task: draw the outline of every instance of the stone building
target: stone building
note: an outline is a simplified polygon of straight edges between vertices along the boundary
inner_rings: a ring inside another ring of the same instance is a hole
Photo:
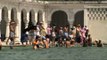
[[[54,25],[61,26],[68,26],[72,27],[73,25],[80,24],[83,26],[86,25],[88,26],[90,30],[90,34],[92,35],[93,39],[93,40],[98,39],[104,40],[102,41],[106,43],[107,43],[107,31],[106,33],[107,27],[107,1],[101,1],[100,3],[96,1],[43,1],[27,0],[0,0],[0,27],[1,33],[4,38],[2,39],[6,40],[9,36],[9,23],[12,19],[13,20],[17,23],[16,29],[15,33],[16,31],[16,37],[15,41],[18,42],[20,42],[21,32],[26,28],[29,26],[33,25],[35,26],[38,21],[42,21],[42,23],[43,21],[45,28],[47,24],[51,24],[53,27]]]

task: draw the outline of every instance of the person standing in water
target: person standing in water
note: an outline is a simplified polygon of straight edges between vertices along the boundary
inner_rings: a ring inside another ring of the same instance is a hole
[[[11,49],[13,49],[15,38],[15,34],[16,22],[15,21],[11,21],[9,26],[10,30],[9,37],[6,43],[8,43],[8,42],[10,38],[10,44],[9,42],[10,48]]]

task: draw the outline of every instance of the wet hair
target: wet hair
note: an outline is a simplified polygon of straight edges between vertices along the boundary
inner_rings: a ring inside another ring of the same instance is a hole
[[[92,35],[88,34],[88,38],[89,37]]]
[[[101,40],[99,40],[99,43],[101,43]]]
[[[79,25],[78,23],[77,27],[81,27],[80,23]]]
[[[98,44],[98,42],[99,41],[95,40],[95,43]]]
[[[36,39],[39,39],[40,37],[41,36],[36,36]]]
[[[74,30],[74,28],[71,28],[71,30]]]

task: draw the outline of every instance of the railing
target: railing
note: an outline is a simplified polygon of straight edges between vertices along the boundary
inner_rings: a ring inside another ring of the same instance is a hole
[[[93,1],[87,0],[88,1],[84,0],[86,1],[78,0],[72,1],[74,0],[70,1],[63,1],[65,0],[61,1],[63,0],[59,1],[61,0],[57,1],[54,1],[50,0],[52,1],[48,1],[36,0],[22,0],[28,2],[32,2],[45,3],[64,3],[62,4],[66,3],[64,4],[69,3],[74,3],[72,4],[79,3],[93,3],[97,4],[101,3],[104,4],[102,3],[107,3],[107,0],[101,0],[103,1],[99,0],[96,1],[94,0]]]
[[[64,4],[69,3],[75,4],[80,3],[87,3],[85,4],[90,3],[95,3],[96,4],[101,3],[102,4],[107,3],[107,1],[38,1],[38,2],[51,3],[64,3],[62,4],[66,3]]]
[[[31,2],[44,3],[59,3],[63,4],[66,3],[64,4],[71,3],[69,4],[73,3],[71,4],[82,3],[87,3],[85,4],[90,3],[98,4],[101,3],[102,4],[107,3],[107,0],[91,0],[93,1],[87,0],[88,1],[84,0],[86,1],[80,0],[71,0],[73,1],[67,0],[59,0],[55,1],[51,0],[50,1],[40,0],[2,0],[0,1],[13,2]]]

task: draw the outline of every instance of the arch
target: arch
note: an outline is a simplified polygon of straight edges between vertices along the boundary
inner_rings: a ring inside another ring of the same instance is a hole
[[[0,26],[1,30],[1,34],[2,38],[0,38],[4,41],[6,37],[5,38],[6,34],[6,24],[8,23],[6,23],[8,20],[8,11],[7,7],[3,7],[2,10],[2,16],[1,14],[2,18],[0,25],[1,27]]]
[[[25,9],[22,9],[21,14],[21,33],[23,33],[25,29],[25,25],[27,21],[27,13]]]
[[[35,18],[35,13],[33,9],[30,11],[30,18],[29,18],[32,22]]]
[[[3,7],[2,10],[2,20],[4,20],[8,21],[8,11],[7,7]]]
[[[74,24],[75,26],[79,24],[83,27],[84,25],[84,11],[82,10],[80,11],[79,11],[75,14],[73,26]]]
[[[11,11],[11,21],[17,21],[17,12],[16,8],[12,8]]]
[[[33,9],[31,11],[30,9],[29,18],[29,23],[28,28],[33,27],[31,26],[35,26],[34,25],[35,13]]]
[[[37,18],[38,16],[37,23],[37,24],[41,22],[43,22],[43,13],[40,9],[38,12]]]
[[[53,26],[62,27],[69,26],[68,17],[66,13],[67,12],[65,12],[61,10],[57,11],[56,11],[52,14],[51,19],[50,25]]]

